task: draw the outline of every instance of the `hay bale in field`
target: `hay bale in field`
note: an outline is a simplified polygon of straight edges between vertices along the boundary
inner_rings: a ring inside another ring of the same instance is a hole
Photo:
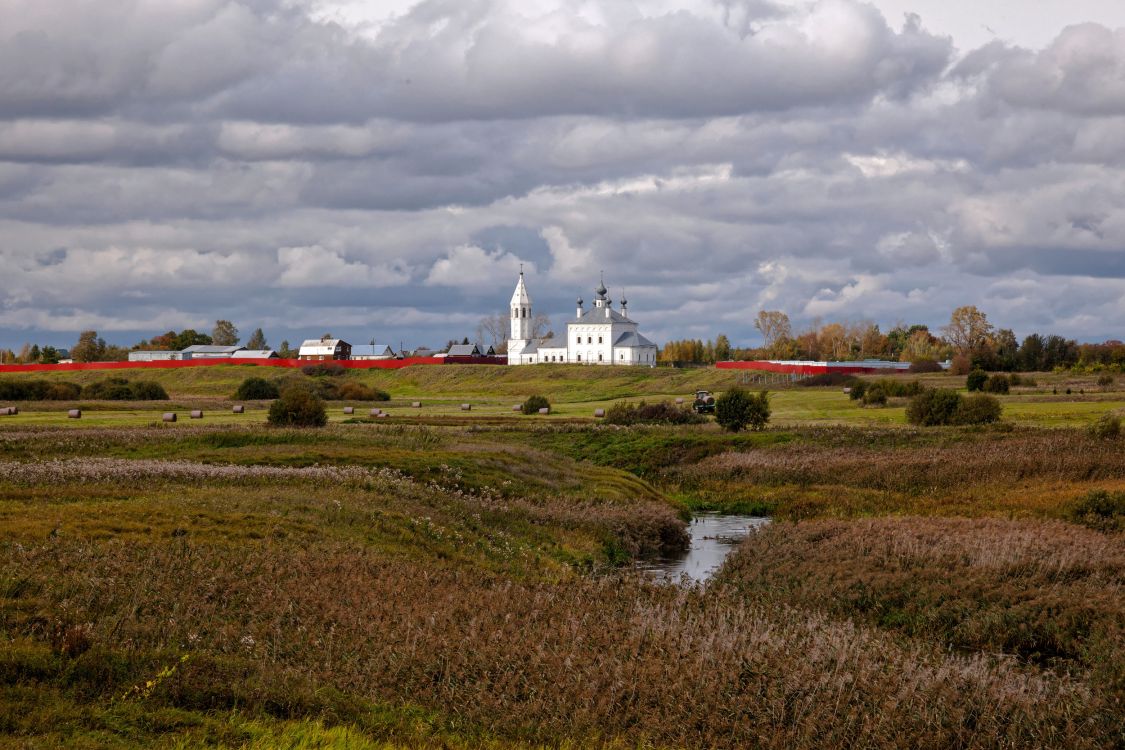
[[[190,419],[203,419],[203,410],[192,410],[190,413]]]
[[[511,410],[514,412],[518,412],[522,411],[522,406],[518,404],[514,405],[513,405]]]
[[[18,415],[19,411],[18,407],[6,407],[4,408],[0,408],[0,416],[7,416]]]
[[[461,411],[470,411],[471,409],[471,404],[467,403],[462,403],[460,407]]]
[[[605,409],[601,408],[596,408],[593,415],[597,418],[603,418],[605,415]]]
[[[234,405],[231,411],[235,414],[244,414],[244,405]]]
[[[0,408],[0,416],[5,416],[9,415],[9,411],[8,408]]]
[[[676,404],[683,404],[684,402],[684,398],[682,397],[678,397],[674,400]]]
[[[422,405],[420,401],[415,401],[411,403],[412,408],[421,408]]]
[[[82,415],[81,409],[70,409],[67,414],[68,418],[73,419],[80,419]]]
[[[538,410],[539,415],[546,415],[550,413],[550,408],[548,407],[543,407]]]
[[[354,414],[354,407],[349,406],[343,408],[343,413],[347,415],[351,415]]]
[[[163,422],[177,422],[177,414],[173,412],[166,412],[168,413],[163,413],[162,418]]]
[[[378,415],[378,418],[384,418],[388,417],[388,414],[384,412],[380,412]]]
[[[369,411],[369,416],[372,417],[377,417],[381,414],[381,410],[377,408],[374,408]]]

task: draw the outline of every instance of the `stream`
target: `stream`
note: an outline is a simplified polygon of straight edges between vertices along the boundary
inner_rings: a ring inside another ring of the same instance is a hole
[[[680,555],[654,558],[638,562],[637,567],[655,578],[675,582],[685,575],[693,582],[706,582],[721,565],[727,556],[736,549],[739,543],[756,528],[768,523],[770,519],[765,517],[708,513],[701,513],[693,519],[688,528],[691,539],[691,548]]]

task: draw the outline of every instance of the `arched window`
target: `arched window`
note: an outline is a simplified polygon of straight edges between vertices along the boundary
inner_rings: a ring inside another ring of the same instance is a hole
[[[582,361],[582,357],[581,354],[578,354],[577,357],[577,361],[580,362]]]

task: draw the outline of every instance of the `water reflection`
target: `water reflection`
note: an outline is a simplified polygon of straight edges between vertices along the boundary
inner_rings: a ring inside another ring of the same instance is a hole
[[[769,522],[769,518],[761,517],[707,513],[696,516],[690,524],[691,548],[683,554],[673,557],[665,557],[641,561],[637,567],[657,578],[676,581],[683,575],[694,581],[703,582],[710,578],[721,565],[725,559],[751,531]]]

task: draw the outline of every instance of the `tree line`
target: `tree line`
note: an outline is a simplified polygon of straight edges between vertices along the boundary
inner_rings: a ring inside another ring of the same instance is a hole
[[[815,323],[795,333],[788,315],[781,311],[760,310],[753,325],[763,337],[763,345],[758,347],[733,348],[728,337],[721,334],[713,341],[687,339],[667,342],[661,350],[659,360],[666,363],[710,364],[718,361],[767,359],[784,360],[843,361],[876,359],[917,363],[951,361],[953,371],[962,374],[974,369],[1009,372],[1024,371],[1050,371],[1058,368],[1096,371],[1100,369],[1125,370],[1125,342],[1109,341],[1099,344],[1082,344],[1059,335],[1031,333],[1020,342],[1011,329],[995,328],[983,311],[969,304],[951,312],[950,321],[936,334],[925,324],[898,324],[885,333],[871,321]]]
[[[241,339],[238,329],[230,320],[217,320],[210,334],[202,333],[190,328],[178,332],[171,330],[127,347],[107,343],[94,329],[81,332],[76,343],[68,350],[61,350],[53,346],[25,343],[19,352],[8,350],[0,350],[0,362],[10,364],[54,364],[66,357],[76,362],[126,361],[130,351],[157,351],[166,350],[179,351],[194,345],[208,345],[231,346],[238,345]],[[263,350],[269,348],[263,329],[259,327],[252,332],[245,345],[248,349]],[[298,352],[290,348],[288,341],[283,341],[277,351],[280,357],[294,357]]]

